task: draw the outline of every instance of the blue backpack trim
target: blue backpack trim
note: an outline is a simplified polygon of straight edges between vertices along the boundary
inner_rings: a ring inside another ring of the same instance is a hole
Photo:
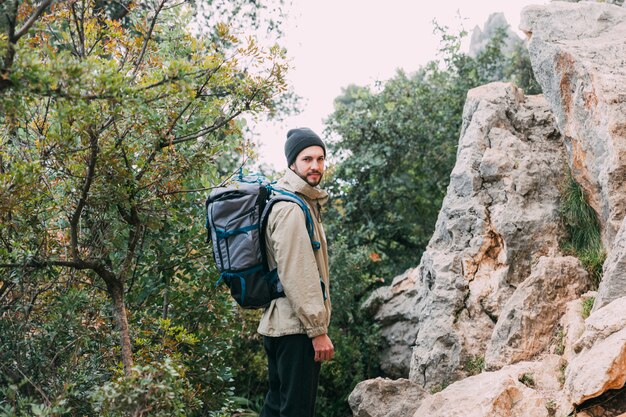
[[[314,227],[312,217],[308,205],[298,196],[294,193],[289,192],[284,190],[278,189],[271,187],[271,191],[287,196],[295,200],[296,203],[300,206],[303,211],[305,215],[305,221],[308,234],[311,241],[312,246],[314,250],[319,250],[321,246],[320,242],[315,241],[313,240],[314,234]],[[281,201],[286,201],[284,200],[278,200]]]
[[[237,235],[238,234],[247,233],[253,230],[259,229],[259,225],[251,225],[249,226],[229,231],[222,230],[216,228],[216,235],[218,239],[225,239],[231,236]]]

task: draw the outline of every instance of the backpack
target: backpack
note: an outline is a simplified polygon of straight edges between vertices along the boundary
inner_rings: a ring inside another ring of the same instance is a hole
[[[313,223],[309,209],[305,202],[294,193],[272,187],[272,183],[265,178],[257,175],[247,176],[240,174],[238,178],[230,184],[213,189],[205,202],[208,240],[212,241],[212,250],[220,275],[216,285],[224,282],[230,289],[231,295],[241,307],[250,309],[267,307],[273,299],[285,296],[276,268],[270,270],[267,262],[265,242],[265,230],[269,214],[274,204],[280,201],[294,202],[301,207],[305,215],[306,227],[314,249],[319,249],[320,243],[313,240]]]

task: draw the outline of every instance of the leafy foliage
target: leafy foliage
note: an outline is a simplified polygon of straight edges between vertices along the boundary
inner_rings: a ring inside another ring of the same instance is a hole
[[[484,357],[479,355],[475,355],[467,358],[465,364],[465,370],[470,376],[479,374],[484,371],[485,367],[485,361]]]
[[[284,92],[285,53],[280,47],[260,48],[252,37],[241,41],[224,23],[216,23],[207,37],[193,34],[190,24],[195,11],[184,2],[169,0],[109,3],[97,1],[16,1],[3,2],[0,44],[0,328],[0,415],[142,415],[225,415],[235,406],[231,363],[235,363],[234,343],[241,328],[228,296],[212,286],[216,276],[204,238],[201,194],[237,165],[232,154],[245,154],[249,146],[242,142],[240,114],[271,112],[277,98]]]
[[[342,235],[333,242],[331,253],[331,276],[333,312],[329,335],[335,348],[335,358],[330,362],[322,365],[316,412],[325,417],[350,415],[350,410],[347,400],[350,393],[359,382],[380,375],[378,355],[381,348],[381,339],[377,325],[373,323],[361,306],[369,292],[378,281],[377,277],[367,272],[369,264],[374,263],[367,248],[349,248]]]

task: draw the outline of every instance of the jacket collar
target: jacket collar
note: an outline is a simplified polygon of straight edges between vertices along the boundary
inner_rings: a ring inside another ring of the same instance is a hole
[[[317,201],[320,205],[324,205],[328,200],[328,193],[320,188],[319,186],[313,187],[295,173],[291,169],[287,169],[285,175],[278,181],[277,186],[286,190],[289,191],[295,192],[304,196],[310,200]]]

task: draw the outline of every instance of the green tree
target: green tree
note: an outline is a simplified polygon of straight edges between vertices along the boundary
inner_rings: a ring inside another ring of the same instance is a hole
[[[245,153],[240,114],[270,112],[285,88],[283,74],[286,68],[283,50],[276,46],[264,50],[251,38],[238,40],[225,24],[216,24],[208,37],[193,35],[190,24],[195,11],[184,2],[163,0],[140,3],[118,2],[114,11],[97,1],[64,1],[11,1],[3,3],[0,42],[0,199],[0,304],[2,360],[0,384],[15,411],[20,395],[40,398],[46,407],[84,407],[83,414],[94,415],[92,405],[83,403],[91,397],[94,386],[109,380],[94,404],[104,413],[145,412],[152,405],[136,401],[137,409],[116,409],[115,397],[150,399],[154,389],[197,394],[203,405],[187,400],[202,415],[220,408],[219,400],[232,391],[227,352],[237,329],[230,321],[234,313],[223,294],[212,289],[213,271],[205,249],[200,191],[218,183],[232,163],[221,159],[234,152]],[[182,385],[129,383],[160,378],[167,382],[175,374],[183,378]],[[167,410],[173,415],[184,405],[169,402]],[[113,322],[119,337],[110,339]],[[116,369],[110,366],[120,359],[123,367]],[[139,392],[127,390],[143,386]]]

